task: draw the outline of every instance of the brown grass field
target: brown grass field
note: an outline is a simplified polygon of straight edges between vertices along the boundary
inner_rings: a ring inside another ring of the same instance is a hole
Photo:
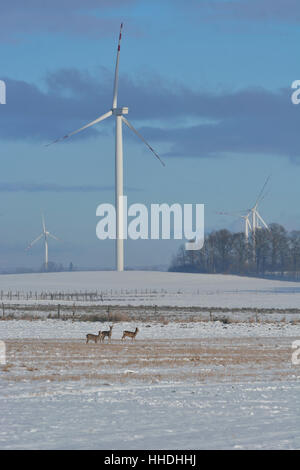
[[[0,366],[1,376],[9,382],[34,382],[38,381],[46,383],[74,381],[82,381],[93,384],[106,384],[138,382],[142,383],[179,382],[244,382],[266,380],[291,380],[295,371],[291,363],[291,345],[294,338],[251,338],[226,338],[145,340],[141,339],[124,341],[114,340],[110,343],[85,344],[85,340],[67,340],[11,339],[6,341],[7,353],[7,364]]]

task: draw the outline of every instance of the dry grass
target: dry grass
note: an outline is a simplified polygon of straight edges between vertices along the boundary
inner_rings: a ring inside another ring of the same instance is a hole
[[[248,307],[235,308],[207,307],[187,307],[143,305],[142,300],[140,305],[109,305],[102,302],[88,305],[76,302],[75,308],[72,301],[60,304],[60,301],[57,299],[46,304],[39,304],[5,303],[5,314],[0,316],[0,320],[19,319],[35,320],[40,319],[58,319],[58,305],[60,305],[60,320],[87,321],[105,322],[134,321],[138,320],[147,322],[152,321],[159,321],[162,323],[172,321],[191,321],[195,322],[218,321],[222,321],[226,323],[245,322],[249,322],[249,317],[258,322],[273,322],[274,315],[286,316],[286,321],[291,320],[300,321],[300,310],[293,308],[288,309],[278,308],[265,308],[259,309]]]
[[[51,382],[78,381],[82,380],[107,383],[137,381],[147,382],[172,381],[234,381],[274,379],[278,380],[291,378],[295,372],[295,367],[291,363],[291,348],[292,338],[259,338],[218,339],[208,338],[207,339],[163,340],[138,340],[134,342],[122,343],[116,340],[106,344],[85,344],[85,340],[8,340],[6,344],[8,364],[0,368],[5,373],[3,377],[10,381],[32,381]]]
[[[5,372],[9,372],[10,370],[13,366],[12,364],[4,364],[6,365],[1,365],[0,367],[0,371]]]

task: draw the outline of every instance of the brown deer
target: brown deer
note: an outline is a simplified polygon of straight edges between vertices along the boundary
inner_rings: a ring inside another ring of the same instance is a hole
[[[86,337],[86,344],[91,340],[95,342],[96,344],[99,341],[101,341],[101,330],[100,332],[99,330],[98,335],[92,334],[87,334]]]
[[[131,337],[133,342],[134,339],[135,341],[135,338],[139,330],[137,326],[134,332],[133,332],[126,330],[123,332],[122,340],[123,340],[127,337]]]
[[[104,342],[105,337],[107,337],[109,342],[111,342],[112,331],[113,325],[109,327],[111,329],[108,331],[102,331],[101,336],[101,340],[99,341]]]

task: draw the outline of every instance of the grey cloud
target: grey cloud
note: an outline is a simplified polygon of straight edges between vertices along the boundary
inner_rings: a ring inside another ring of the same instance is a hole
[[[76,0],[47,0],[42,2],[39,0],[18,0],[10,1],[6,0],[5,4],[1,6],[1,21],[0,38],[3,40],[17,40],[25,34],[30,35],[34,33],[58,33],[76,35],[81,35],[99,37],[111,34],[112,30],[116,29],[119,22],[119,18],[109,17],[105,14],[109,11],[113,11],[122,6],[129,6],[135,4],[137,0],[85,0],[84,2]],[[133,35],[136,31],[136,27],[132,23],[131,28]]]
[[[291,103],[291,89],[282,89],[274,92],[261,88],[249,88],[233,92],[213,93],[192,90],[179,84],[166,82],[156,76],[152,81],[132,80],[123,75],[120,81],[120,104],[129,105],[129,118],[138,129],[146,121],[158,121],[161,126],[153,125],[143,129],[144,136],[147,140],[170,143],[171,149],[167,156],[196,156],[200,157],[220,155],[232,152],[280,155],[295,158],[300,157],[300,145],[298,137],[298,128],[300,108]],[[43,91],[33,84],[7,79],[7,105],[0,107],[0,136],[4,139],[29,139],[46,142],[64,135],[68,132],[76,129],[110,109],[112,96],[112,74],[103,69],[100,78],[96,79],[89,74],[70,69],[51,74],[46,77],[47,90]],[[72,141],[103,133],[112,132],[113,123],[108,120],[103,123],[74,137]]]
[[[190,8],[192,7],[193,14],[199,14],[199,20],[218,19],[236,19],[260,21],[266,21],[271,20],[279,22],[298,23],[300,20],[300,5],[298,0],[241,0],[237,1],[231,0],[220,1],[214,0],[203,0],[199,2],[198,0],[191,0]],[[180,0],[176,4],[181,5]]]

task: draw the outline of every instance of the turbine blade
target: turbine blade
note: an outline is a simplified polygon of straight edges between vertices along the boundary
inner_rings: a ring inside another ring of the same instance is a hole
[[[265,192],[264,194],[259,201],[260,204],[268,195],[269,197],[270,191]]]
[[[216,214],[221,215],[235,216],[244,217],[240,214],[245,213],[245,210],[240,210],[242,211],[230,212],[226,212],[220,211],[222,212],[216,212]]]
[[[95,120],[87,124],[79,129],[68,134],[63,137],[56,140],[46,145],[47,146],[57,143],[66,139],[84,130],[85,129],[90,127],[111,116],[112,115],[112,111],[110,109],[110,111],[104,114]]]
[[[42,222],[44,234],[46,231],[45,222],[44,215],[42,212]]]
[[[57,241],[63,241],[61,240],[60,239],[49,232],[48,231],[48,236],[56,240]]]
[[[127,126],[140,138],[151,151],[155,156],[161,163],[164,167],[165,165],[165,164],[154,150],[147,142],[142,136],[132,125],[123,115],[122,118],[122,119]]]
[[[30,243],[26,249],[27,250],[28,250],[38,241],[42,238],[44,234],[42,232],[42,234]]]
[[[113,109],[117,107],[118,84],[119,68],[120,47],[121,43],[122,33],[123,23],[121,23],[120,30],[118,45],[116,62],[115,73],[114,83],[113,96],[113,102],[112,107]]]
[[[269,230],[269,228],[265,221],[263,219],[258,212],[259,211],[255,211],[256,215],[258,218],[262,223],[265,227],[265,228]]]
[[[272,175],[269,175],[266,180],[258,196],[254,207],[256,207],[257,206],[260,201],[261,203],[261,198],[265,189],[266,186],[271,176]]]

